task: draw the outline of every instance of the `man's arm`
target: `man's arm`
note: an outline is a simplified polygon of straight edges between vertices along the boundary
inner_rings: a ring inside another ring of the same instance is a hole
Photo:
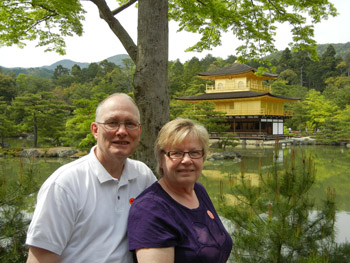
[[[30,246],[27,260],[27,263],[59,263],[60,259],[60,257],[59,255],[47,250],[41,248]]]

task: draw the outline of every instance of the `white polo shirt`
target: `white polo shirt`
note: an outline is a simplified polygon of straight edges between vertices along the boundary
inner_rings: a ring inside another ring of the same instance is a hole
[[[129,251],[126,234],[128,214],[132,200],[138,196],[142,191],[157,180],[150,169],[143,162],[127,159],[120,180],[113,178],[96,158],[93,147],[88,155],[61,167],[52,174],[42,186],[38,194],[37,203],[31,223],[28,230],[26,244],[48,250],[60,255],[62,263],[97,262],[125,263],[132,262],[132,257]]]

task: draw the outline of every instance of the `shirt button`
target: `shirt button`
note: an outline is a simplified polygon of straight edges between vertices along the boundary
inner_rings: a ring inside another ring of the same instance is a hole
[[[116,197],[119,199],[117,200],[120,200],[120,196]]]

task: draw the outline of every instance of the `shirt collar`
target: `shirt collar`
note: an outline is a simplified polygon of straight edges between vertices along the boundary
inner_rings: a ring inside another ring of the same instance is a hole
[[[121,176],[119,180],[111,176],[108,172],[96,157],[95,150],[96,146],[95,146],[90,149],[91,160],[91,164],[93,171],[101,184],[106,182],[109,181],[118,181],[120,186],[128,183],[128,181],[135,179],[137,176],[136,172],[131,169],[132,166],[129,158],[126,159],[123,171]]]

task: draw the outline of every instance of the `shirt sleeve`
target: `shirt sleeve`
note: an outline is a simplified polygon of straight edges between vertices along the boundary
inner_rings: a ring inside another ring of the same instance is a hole
[[[68,242],[75,222],[75,203],[72,197],[60,186],[55,183],[39,192],[37,205],[30,225],[28,230],[26,244],[32,246],[36,246],[53,252],[60,255]]]
[[[173,214],[169,207],[151,198],[146,198],[138,200],[136,199],[132,206],[129,214],[128,227],[129,250],[131,251],[142,248],[157,248],[174,247],[178,242],[179,232],[176,227],[175,217],[171,214]]]
[[[147,178],[147,187],[151,186],[153,183],[157,181],[157,178],[156,177],[150,169],[149,170]]]

